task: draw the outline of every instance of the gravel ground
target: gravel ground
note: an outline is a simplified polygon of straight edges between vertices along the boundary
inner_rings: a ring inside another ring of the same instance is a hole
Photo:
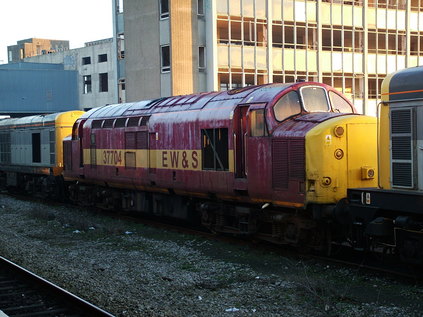
[[[289,259],[280,255],[251,249],[247,246],[231,245],[198,237],[165,231],[129,222],[120,221],[76,207],[53,206],[35,202],[22,201],[0,194],[0,255],[6,257],[117,316],[396,316],[423,316],[423,287],[400,282],[355,270],[309,261]]]

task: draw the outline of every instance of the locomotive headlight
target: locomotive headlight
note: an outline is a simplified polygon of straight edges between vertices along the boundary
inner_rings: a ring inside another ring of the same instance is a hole
[[[322,181],[322,185],[325,186],[329,186],[332,182],[331,178],[329,177],[323,177],[321,183]]]
[[[335,136],[340,138],[341,137],[343,136],[345,131],[343,127],[341,126],[335,126],[334,131],[333,131]]]
[[[335,158],[339,160],[340,160],[344,157],[344,153],[342,149],[336,149],[334,153]]]
[[[361,176],[362,180],[367,180],[374,179],[375,175],[375,169],[371,167],[367,166],[363,166],[362,168],[361,166]]]

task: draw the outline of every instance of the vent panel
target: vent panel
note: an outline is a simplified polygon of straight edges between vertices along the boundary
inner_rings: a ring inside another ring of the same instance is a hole
[[[273,183],[273,188],[288,189],[289,181],[293,180],[298,181],[303,181],[305,177],[305,158],[304,139],[277,139],[272,141],[272,151]]]
[[[393,186],[404,187],[413,187],[412,176],[412,167],[411,163],[393,163],[392,165],[393,179]]]
[[[305,166],[304,139],[298,140],[290,140],[289,145],[289,177],[293,179],[301,180],[305,180]]]
[[[411,160],[411,152],[411,138],[408,136],[393,136],[392,139],[392,159],[397,160]]]
[[[405,133],[411,133],[412,129],[411,124],[411,112],[410,108],[405,110],[393,110],[391,113],[391,132],[392,134]]]
[[[273,188],[278,188],[287,189],[288,187],[288,140],[273,140],[272,145],[272,156],[273,178]]]
[[[413,116],[412,109],[403,109],[399,110],[393,109],[391,112],[391,159],[392,187],[410,188],[414,188],[413,173]]]

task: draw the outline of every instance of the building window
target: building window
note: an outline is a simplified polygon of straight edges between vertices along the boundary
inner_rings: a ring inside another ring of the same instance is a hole
[[[200,46],[199,49],[199,58],[198,56],[199,63],[199,67],[200,69],[204,69],[206,68],[205,51],[205,47]]]
[[[107,92],[108,90],[108,73],[100,73],[99,76],[99,92]]]
[[[91,57],[83,57],[82,60],[82,65],[86,65],[91,64]]]
[[[204,0],[198,0],[197,5],[197,14],[200,15],[204,15]]]
[[[168,18],[169,16],[169,1],[167,0],[159,0],[160,2],[160,18],[163,19]]]
[[[99,55],[98,56],[98,61],[99,63],[106,62],[107,62],[108,58],[107,60],[107,54],[101,54]]]
[[[124,34],[118,34],[118,59],[124,59],[125,55],[125,41]]]
[[[84,76],[83,77],[83,94],[87,94],[92,92],[92,88],[91,75],[86,75]]]
[[[169,45],[165,45],[167,46],[161,46],[161,68],[162,72],[169,72],[170,70],[170,49]]]
[[[116,4],[117,6],[117,12],[119,13],[123,13],[123,0],[118,0]]]

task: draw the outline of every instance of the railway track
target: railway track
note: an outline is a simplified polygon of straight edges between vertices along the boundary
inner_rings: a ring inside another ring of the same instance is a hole
[[[156,217],[148,217],[140,215],[102,210],[102,214],[120,220],[139,223],[148,226],[179,233],[203,237],[205,239],[216,240],[233,244],[238,244],[247,245],[252,248],[263,250],[267,250],[291,258],[297,258],[303,260],[313,260],[336,265],[349,267],[372,273],[379,273],[388,277],[393,277],[406,280],[413,283],[423,283],[423,271],[421,267],[420,268],[400,262],[392,255],[386,255],[382,253],[368,253],[361,251],[357,251],[349,247],[334,245],[330,256],[315,254],[303,253],[294,248],[275,245],[264,241],[256,241],[246,238],[241,238],[230,235],[215,234],[198,226],[181,221],[157,219]],[[11,195],[18,199],[34,200],[34,197],[15,195]],[[50,202],[47,203],[56,205],[62,203]]]
[[[294,248],[272,244],[265,241],[257,241],[246,238],[240,238],[235,236],[216,234],[210,232],[190,225],[176,224],[159,220],[137,216],[124,215],[108,212],[107,215],[111,217],[115,217],[121,220],[136,222],[148,226],[171,231],[178,233],[204,237],[204,239],[215,240],[232,244],[247,245],[252,248],[276,253],[286,257],[308,261],[313,260],[329,264],[349,267],[371,273],[378,273],[385,276],[403,279],[412,283],[423,283],[423,272],[422,268],[401,262],[392,254],[388,255],[381,253],[368,253],[361,251],[357,251],[352,248],[338,245],[334,245],[330,255],[303,253]]]
[[[17,265],[0,256],[0,317],[7,316],[63,316],[84,316],[109,317],[113,316],[105,311],[72,294],[40,277]]]

